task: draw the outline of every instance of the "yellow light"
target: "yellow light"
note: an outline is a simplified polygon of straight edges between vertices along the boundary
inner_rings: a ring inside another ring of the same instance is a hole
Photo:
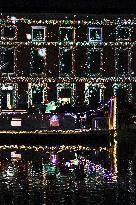
[[[114,136],[114,140],[113,153],[113,161],[114,175],[114,179],[116,180],[118,170],[117,167],[117,142],[115,138],[117,134],[115,131]]]
[[[113,129],[116,130],[116,124],[117,126],[116,121],[117,107],[117,100],[116,96],[114,96],[113,101],[114,101],[113,114]]]

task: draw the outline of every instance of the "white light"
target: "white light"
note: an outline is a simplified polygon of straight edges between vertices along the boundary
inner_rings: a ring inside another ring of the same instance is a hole
[[[14,23],[15,25],[16,17],[15,16],[11,16],[12,23]]]
[[[11,20],[14,20],[15,22],[16,18],[15,16],[11,16]]]
[[[29,40],[31,40],[31,34],[26,34],[26,38]]]
[[[38,52],[38,53],[41,57],[45,57],[46,53],[46,51],[43,47],[43,49],[39,49]]]

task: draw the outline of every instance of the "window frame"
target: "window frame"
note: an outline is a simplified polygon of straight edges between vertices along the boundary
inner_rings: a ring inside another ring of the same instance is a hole
[[[60,93],[62,89],[71,89],[71,95],[70,100],[72,103],[73,93],[73,87],[74,83],[70,82],[72,83],[68,82],[69,83],[65,82],[63,83],[62,81],[62,83],[58,83],[56,84],[57,90],[57,100],[59,100],[60,99],[59,94]]]
[[[87,62],[88,66],[87,64],[88,70],[88,76],[91,77],[102,76],[102,72],[101,71],[103,71],[103,48],[94,48],[96,49],[92,48],[88,48],[87,51],[87,58],[88,64]],[[95,74],[96,73],[92,74],[91,75],[90,68],[91,70],[90,59],[90,54],[92,50],[93,52],[96,51],[100,51],[100,68],[100,72]]]
[[[34,42],[38,42],[36,41],[40,42],[39,41],[41,42],[46,41],[47,35],[46,36],[47,32],[47,27],[43,26],[31,26],[32,30],[32,41]],[[33,39],[33,30],[35,29],[43,29],[44,31],[44,39],[40,40],[36,39]]]
[[[33,47],[35,48],[31,48],[31,53],[30,51],[31,55],[30,64],[31,66],[30,75],[36,75],[34,74],[39,75],[46,75],[46,69],[44,73],[44,71],[40,73],[32,72],[33,68],[32,64],[33,62],[33,54],[32,56],[33,50],[45,49],[46,54],[45,55],[46,57],[47,53],[47,48],[43,47],[42,48],[38,47]],[[46,68],[47,62],[47,60],[45,56],[45,61],[43,65],[44,65],[44,68]]]
[[[11,48],[1,47],[0,49],[1,55],[4,55],[4,52],[7,48],[9,50],[13,50],[14,56],[14,63],[13,72],[12,73],[6,72],[2,72],[2,76],[5,75],[13,74],[11,75],[15,74],[16,62],[16,49],[15,48]],[[4,59],[1,60],[4,62]]]
[[[85,83],[85,103],[86,101],[89,105],[90,95],[90,88],[93,87],[98,89],[99,93],[99,102],[101,102],[102,98],[101,100],[101,96],[102,94],[104,98],[104,90],[105,86],[104,88],[104,83],[94,83],[88,82],[90,83]],[[103,90],[102,92],[100,91]]]
[[[65,42],[75,42],[75,31],[74,27],[69,27],[71,26],[67,27],[61,26],[59,28],[59,40],[61,43],[60,36],[60,30],[63,29],[69,29],[73,30],[72,36],[73,40],[69,40]],[[64,42],[66,41],[61,41]]]
[[[59,47],[59,77],[68,77],[72,75],[73,71],[73,61],[75,60],[72,60],[73,58],[73,49],[72,49],[69,47]],[[71,52],[71,62],[72,67],[71,68],[71,72],[69,73],[62,73],[62,70],[61,72],[62,69],[61,70],[62,67],[62,60],[61,62],[62,58],[61,59],[62,52],[64,49],[72,51]]]
[[[123,48],[115,48],[115,76],[121,76],[123,75],[128,76],[126,75],[131,74],[131,48],[127,47],[125,48],[121,49]],[[121,73],[119,74],[118,72],[119,68],[118,67],[119,53],[119,51],[122,51],[127,49],[128,51],[128,66],[127,73],[123,72],[125,73]]]
[[[129,41],[131,38],[131,28],[128,26],[117,26],[116,31],[116,40],[119,41]],[[119,31],[120,29],[124,29],[125,28],[126,29],[127,28],[129,32],[129,37],[127,38],[120,38],[119,35]]]
[[[4,26],[2,26],[1,33],[1,40],[12,40],[10,41],[14,40],[17,40],[17,26],[13,25],[14,26],[9,25],[11,26],[6,25]],[[15,36],[11,38],[9,37],[5,37],[4,34],[4,30],[3,29],[7,27],[14,27],[15,29]]]
[[[90,43],[97,42],[102,42],[103,41],[102,34],[102,27],[88,27],[88,40]],[[92,29],[96,30],[94,29],[100,29],[101,31],[101,39],[99,40],[91,40],[90,35],[90,30],[94,30]]]

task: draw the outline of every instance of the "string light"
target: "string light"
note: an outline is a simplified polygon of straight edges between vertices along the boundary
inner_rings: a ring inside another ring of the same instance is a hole
[[[135,41],[132,41],[133,29],[136,23],[136,18],[132,17],[131,19],[127,17],[115,18],[104,18],[98,19],[91,16],[77,17],[71,17],[67,16],[63,19],[56,17],[56,19],[45,19],[37,20],[32,17],[28,18],[25,16],[20,18],[12,16],[2,19],[0,19],[1,33],[0,45],[4,56],[6,52],[5,48],[14,50],[14,73],[9,74],[6,66],[6,73],[3,72],[0,80],[1,84],[10,83],[14,85],[14,92],[13,105],[17,107],[18,84],[22,82],[28,83],[28,108],[32,103],[33,96],[32,91],[33,88],[39,89],[40,86],[43,93],[52,82],[57,88],[57,100],[60,92],[64,88],[71,88],[71,98],[72,104],[75,104],[76,91],[77,87],[77,83],[84,83],[85,88],[84,93],[85,100],[84,101],[89,103],[89,99],[91,96],[89,89],[95,89],[98,87],[99,98],[102,102],[104,98],[105,83],[110,83],[112,84],[117,83],[120,87],[129,91],[129,101],[132,101],[132,83],[136,81],[136,77],[132,76],[132,67],[131,63],[132,59],[132,49],[135,45]],[[31,47],[30,60],[30,73],[29,77],[23,76],[19,77],[17,74],[18,69],[18,54],[22,49],[26,49]],[[105,77],[105,68],[106,64],[104,61],[104,52],[107,47],[112,48],[115,52],[115,72],[115,76],[111,77]],[[58,68],[58,74],[54,74],[53,69],[48,67],[48,52],[50,47],[58,48],[58,65],[55,61],[53,65],[55,72]],[[84,48],[86,55],[86,59],[81,68],[83,77],[80,77],[76,65],[76,56],[80,49],[80,48]],[[119,73],[119,54],[120,50],[127,51],[128,68],[127,73],[122,69],[120,76]],[[104,26],[110,27],[111,26],[115,26],[115,30],[113,33],[116,39],[115,41],[106,42],[104,39]],[[30,29],[26,33],[24,42],[19,41],[19,29],[18,25],[22,23],[29,25]],[[91,62],[91,57],[97,53],[96,56],[99,61],[98,72],[92,73],[91,64],[96,62]],[[82,26],[87,29],[85,35],[87,39],[76,41],[78,28],[82,32]],[[70,53],[71,62],[66,62],[64,55],[69,56],[65,53]],[[70,70],[64,69],[69,63],[71,63]],[[39,56],[40,63],[36,65],[35,58],[38,59]],[[52,31],[47,30],[50,24],[52,27]],[[58,28],[58,33],[54,33],[54,29]],[[47,70],[49,68],[48,72],[53,76],[49,78]],[[45,97],[44,92],[43,94],[43,103]],[[48,42],[48,38],[53,39]],[[53,41],[54,35],[56,40]],[[8,31],[10,31],[10,37],[8,32]],[[46,92],[46,99],[48,97]]]

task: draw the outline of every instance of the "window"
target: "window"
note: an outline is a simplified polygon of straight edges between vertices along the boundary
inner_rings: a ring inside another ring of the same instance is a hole
[[[5,83],[7,84],[2,84],[1,89],[1,105],[2,109],[7,109],[8,107],[10,110],[13,106],[13,84]]]
[[[71,98],[71,88],[62,88],[60,92],[59,93],[59,97],[62,98]]]
[[[27,109],[28,105],[28,83],[24,82],[20,82],[19,84],[18,82],[18,97],[17,108],[22,109]]]
[[[117,74],[122,75],[123,74],[127,74],[128,73],[129,61],[129,50],[127,49],[122,50],[124,49],[119,49],[121,50],[117,50],[117,60],[116,58],[117,62]]]
[[[44,26],[32,26],[32,40],[35,41],[45,41],[45,36],[46,38],[45,34],[46,36],[46,31],[45,33],[46,30]]]
[[[31,63],[32,67],[32,71],[30,72],[38,74],[42,74],[44,71],[46,60],[46,49],[44,48],[40,48],[42,49],[32,49],[32,54],[31,52],[32,57],[32,61]]]
[[[96,109],[98,106],[99,101],[100,103],[100,88],[96,86],[91,85],[90,87],[89,85],[89,103],[92,109]]]
[[[1,57],[0,55],[1,60],[1,64],[0,66],[2,73],[14,73],[14,58],[15,50],[10,48],[5,48],[1,49]]]
[[[91,109],[97,109],[100,104],[98,103],[103,102],[104,98],[104,91],[105,87],[104,84],[98,83],[98,82],[96,83],[85,83],[85,102],[89,104],[90,104]]]
[[[59,40],[62,41],[73,41],[74,39],[74,32],[73,28],[69,27],[60,27],[59,30]]]
[[[57,88],[56,83],[52,82],[48,83],[47,84],[47,85],[49,89],[47,89],[47,94],[48,98],[47,96],[49,102],[52,101],[57,101]]]
[[[118,39],[123,40],[128,40],[130,37],[130,31],[128,27],[119,27],[117,31],[117,39],[120,40]]]
[[[132,102],[132,84],[130,83],[125,83],[121,84],[117,84],[116,88],[117,104],[119,109],[123,109],[121,108],[123,107],[127,104],[129,103],[127,102]]]
[[[6,26],[2,28],[1,35],[2,40],[5,39],[12,40],[16,38],[17,36],[17,31],[16,33],[17,29],[16,26]]]
[[[70,74],[72,70],[72,50],[70,49],[64,48],[60,48],[60,72],[62,75],[65,74]]]
[[[72,102],[73,90],[72,92],[73,88],[73,84],[71,83],[61,83],[57,84],[57,100],[65,102]]]
[[[32,92],[32,98],[33,104],[41,104],[43,101],[43,88],[39,86],[40,87],[33,87]]]
[[[94,75],[99,74],[101,71],[101,67],[102,57],[101,50],[99,49],[90,49],[88,52],[88,65],[89,71],[88,69],[89,74]]]
[[[89,42],[101,42],[102,40],[102,28],[89,28]]]
[[[11,90],[2,90],[1,93],[1,97],[2,95],[1,100],[1,108],[3,109],[7,109],[7,108],[11,109],[13,105],[13,91]]]

